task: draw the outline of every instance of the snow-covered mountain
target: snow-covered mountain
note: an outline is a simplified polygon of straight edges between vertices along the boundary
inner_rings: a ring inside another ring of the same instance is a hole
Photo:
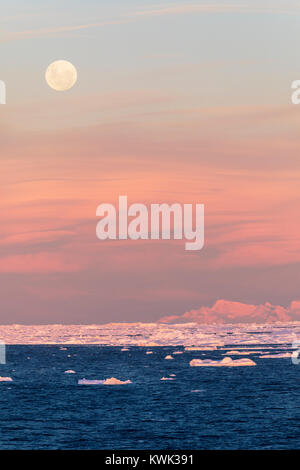
[[[273,305],[267,301],[265,304],[256,305],[248,304],[220,299],[211,307],[203,306],[198,309],[193,309],[181,315],[172,315],[161,318],[160,321],[164,323],[169,323],[194,322],[207,324],[214,323],[222,324],[227,323],[263,323],[286,322],[300,320],[300,301],[291,302],[290,306],[286,308],[278,305]]]

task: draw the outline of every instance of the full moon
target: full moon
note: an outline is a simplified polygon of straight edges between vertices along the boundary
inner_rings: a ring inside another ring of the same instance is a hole
[[[68,61],[64,60],[57,60],[49,65],[46,71],[45,76],[46,81],[49,86],[53,89],[57,91],[65,91],[71,89],[77,81],[77,71],[73,64]]]

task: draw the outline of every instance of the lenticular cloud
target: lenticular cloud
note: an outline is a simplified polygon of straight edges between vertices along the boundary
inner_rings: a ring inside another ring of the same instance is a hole
[[[221,324],[228,323],[266,323],[295,321],[300,320],[300,301],[293,301],[287,308],[266,302],[265,304],[255,305],[225,300],[219,300],[211,307],[204,306],[198,309],[191,310],[181,315],[166,316],[159,320],[163,323],[178,323],[193,322],[209,324],[210,323],[217,323]]]

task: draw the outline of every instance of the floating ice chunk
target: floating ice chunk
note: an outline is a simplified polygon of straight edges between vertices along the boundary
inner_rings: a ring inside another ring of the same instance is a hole
[[[74,374],[77,373],[73,370],[67,370],[63,373],[68,374]]]
[[[175,379],[171,377],[170,377],[163,377],[159,380],[164,381],[171,381]]]
[[[194,359],[190,361],[190,366],[215,367],[221,367],[248,366],[253,366],[257,364],[249,358],[243,358],[235,360],[233,360],[229,357],[225,357],[223,360],[219,361],[210,360],[206,359],[204,360],[198,359]]]
[[[78,384],[81,385],[122,385],[132,383],[130,380],[122,381],[117,379],[113,377],[112,377],[105,380],[92,380],[82,379],[78,380]]]
[[[186,346],[185,349],[187,351],[201,351],[205,350],[206,351],[210,351],[217,350],[216,346],[210,346],[204,345],[202,346]]]
[[[223,361],[221,361],[221,366],[222,364],[222,363],[225,359],[229,359],[233,362],[229,363],[229,362],[223,365],[230,366],[256,366],[256,363],[252,360],[248,358],[242,358],[235,360],[230,359],[232,358],[224,358]]]
[[[63,351],[68,349],[64,347],[60,347],[59,349]]]
[[[121,351],[129,351],[129,348],[122,348]]]
[[[171,355],[167,355],[165,358],[166,360],[170,360],[174,359]]]
[[[227,351],[227,352],[223,354],[226,355],[240,355],[246,353],[243,351],[244,352],[235,350],[229,350],[231,351]]]
[[[106,385],[121,385],[133,383],[129,380],[123,381],[117,379],[113,377],[112,377],[103,381],[103,384]]]
[[[104,384],[104,380],[88,380],[84,378],[79,380],[78,379],[78,384],[81,385],[102,385]]]
[[[178,354],[183,354],[183,351],[175,351],[174,350],[173,355]]]
[[[177,375],[175,374],[168,374],[172,377],[175,377]]]
[[[153,354],[153,351],[146,351],[146,353],[147,355],[152,354]]]
[[[272,354],[260,355],[259,358],[291,358],[291,353],[287,352],[286,353]]]
[[[1,377],[0,375],[0,382],[11,382],[14,380],[10,377]]]
[[[231,350],[233,351],[228,351],[224,354],[222,355],[242,355],[257,354],[261,354],[264,352],[260,351],[245,351]]]

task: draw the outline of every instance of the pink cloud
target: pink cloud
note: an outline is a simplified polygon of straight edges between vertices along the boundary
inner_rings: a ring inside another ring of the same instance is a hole
[[[9,273],[39,273],[62,272],[73,272],[78,271],[82,268],[79,263],[73,261],[72,256],[68,257],[60,255],[47,253],[40,253],[36,254],[30,254],[10,256],[4,257],[0,259],[0,272]]]
[[[92,28],[98,28],[106,26],[123,24],[128,22],[124,20],[117,20],[115,21],[108,21],[92,23],[81,24],[72,26],[68,25],[59,26],[55,27],[47,27],[35,30],[29,30],[13,32],[7,32],[2,36],[2,40],[6,41],[19,39],[30,38],[38,38],[50,35],[55,35],[63,33],[75,32]]]
[[[227,13],[225,12],[246,13],[252,12],[259,13],[295,13],[299,11],[299,7],[294,2],[289,4],[285,1],[276,5],[269,5],[269,3],[254,1],[253,0],[249,3],[240,4],[238,3],[215,3],[213,4],[209,3],[198,5],[200,4],[184,4],[180,5],[176,4],[164,6],[156,9],[151,9],[138,11],[134,14],[137,16],[152,16],[173,15],[177,15],[199,13]]]
[[[38,232],[40,231],[34,232],[28,232],[16,234],[13,234],[0,240],[0,246],[21,245],[33,243],[37,242],[41,243],[45,243],[55,241],[65,236],[73,235],[73,232],[69,230],[49,230],[51,231]]]

